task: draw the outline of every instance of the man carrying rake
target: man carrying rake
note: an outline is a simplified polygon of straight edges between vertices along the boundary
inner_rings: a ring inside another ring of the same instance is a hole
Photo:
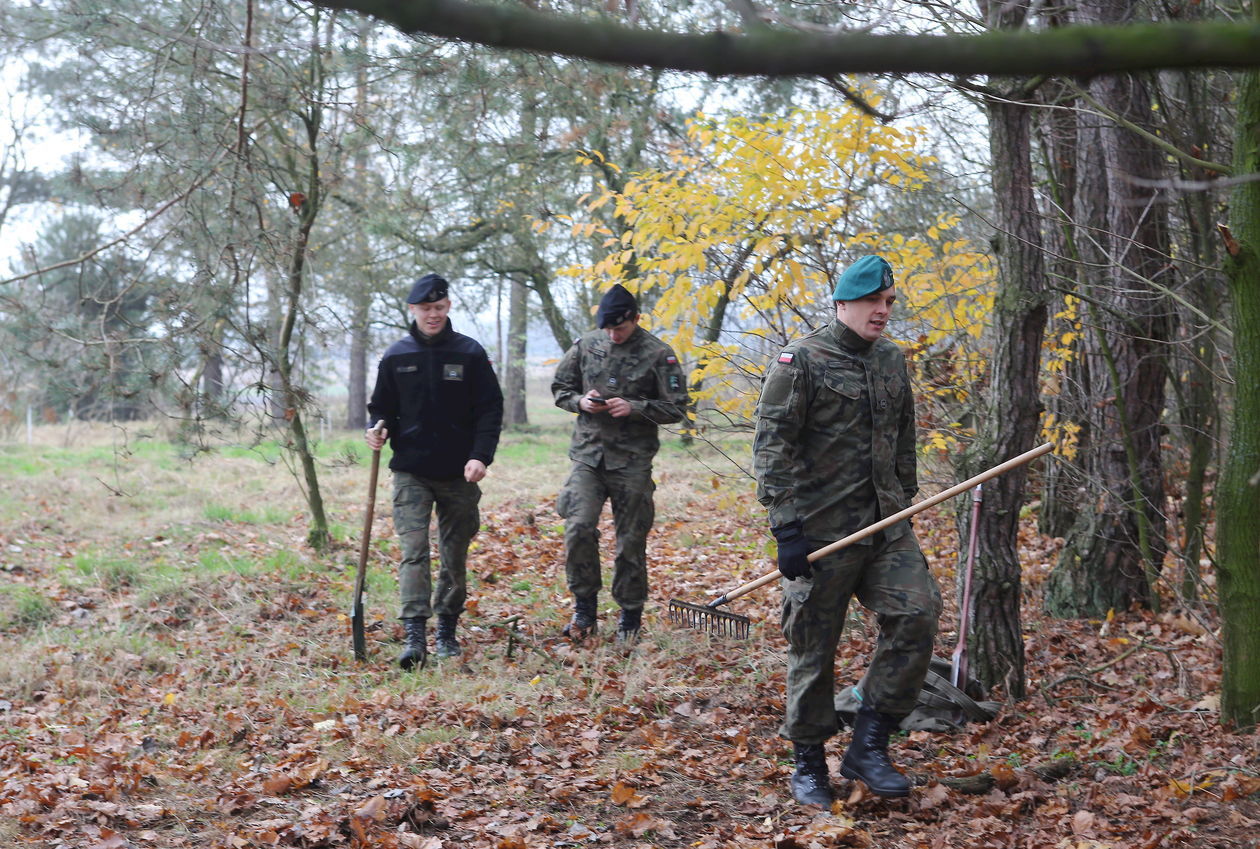
[[[891,763],[886,752],[890,733],[914,707],[930,661],[942,600],[907,519],[811,564],[808,553],[905,509],[917,490],[914,407],[904,357],[900,349],[883,335],[896,294],[891,267],[881,256],[863,257],[843,272],[834,291],[835,321],[787,345],[768,367],[757,408],[754,462],[759,501],[767,507],[783,582],[782,631],[788,643],[787,706],[780,733],[794,743],[796,767],[790,785],[797,802],[828,807],[833,799],[825,756],[825,741],[840,730],[834,705],[834,656],[852,595],[877,616],[880,636],[865,675],[853,691],[862,705],[840,769],[843,777],[862,780],[878,796],[901,797],[909,794],[909,782]]]

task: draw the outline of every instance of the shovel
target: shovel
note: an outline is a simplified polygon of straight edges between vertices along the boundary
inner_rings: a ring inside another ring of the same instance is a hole
[[[373,521],[380,460],[380,450],[376,449],[372,454],[368,495],[364,525],[361,537],[358,566],[354,588],[351,615],[351,624],[354,656],[357,661],[367,661],[363,599],[366,569]],[[384,423],[381,419],[370,430],[379,433]]]
[[[670,621],[677,626],[709,631],[715,634],[745,638],[749,635],[751,621],[748,617],[716,609],[779,578],[781,574],[777,569],[726,593],[704,606],[674,599],[669,602],[668,613]],[[1045,454],[1053,450],[1053,443],[1047,442],[886,518],[882,519],[863,529],[810,553],[807,558],[811,563],[829,554],[842,549],[952,497],[975,487],[984,482]]]

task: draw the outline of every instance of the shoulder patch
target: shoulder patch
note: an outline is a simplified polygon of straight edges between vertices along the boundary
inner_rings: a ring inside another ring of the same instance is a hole
[[[672,355],[667,355],[665,359],[667,364],[673,365],[677,365],[678,361],[675,356],[671,354]]]
[[[783,351],[778,357],[778,363],[791,364],[794,359],[794,352]]]

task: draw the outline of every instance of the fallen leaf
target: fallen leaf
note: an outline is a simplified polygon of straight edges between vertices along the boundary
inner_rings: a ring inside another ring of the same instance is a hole
[[[263,781],[263,790],[269,795],[281,795],[287,792],[292,784],[292,778],[288,775],[282,773],[271,777]]]
[[[384,819],[386,805],[386,801],[383,795],[377,795],[370,799],[354,811],[353,816],[359,819],[371,819],[379,821]]]
[[[919,810],[929,810],[942,804],[948,799],[949,795],[948,789],[940,783],[936,783],[916,794]]]
[[[398,845],[406,849],[443,849],[443,843],[439,838],[431,836],[427,836],[405,832],[397,835]]]

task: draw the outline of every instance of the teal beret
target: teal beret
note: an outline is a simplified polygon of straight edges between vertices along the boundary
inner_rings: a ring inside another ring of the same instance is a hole
[[[846,301],[855,300],[894,286],[892,269],[887,260],[877,255],[868,255],[859,259],[848,267],[840,277],[833,293],[833,301]]]

